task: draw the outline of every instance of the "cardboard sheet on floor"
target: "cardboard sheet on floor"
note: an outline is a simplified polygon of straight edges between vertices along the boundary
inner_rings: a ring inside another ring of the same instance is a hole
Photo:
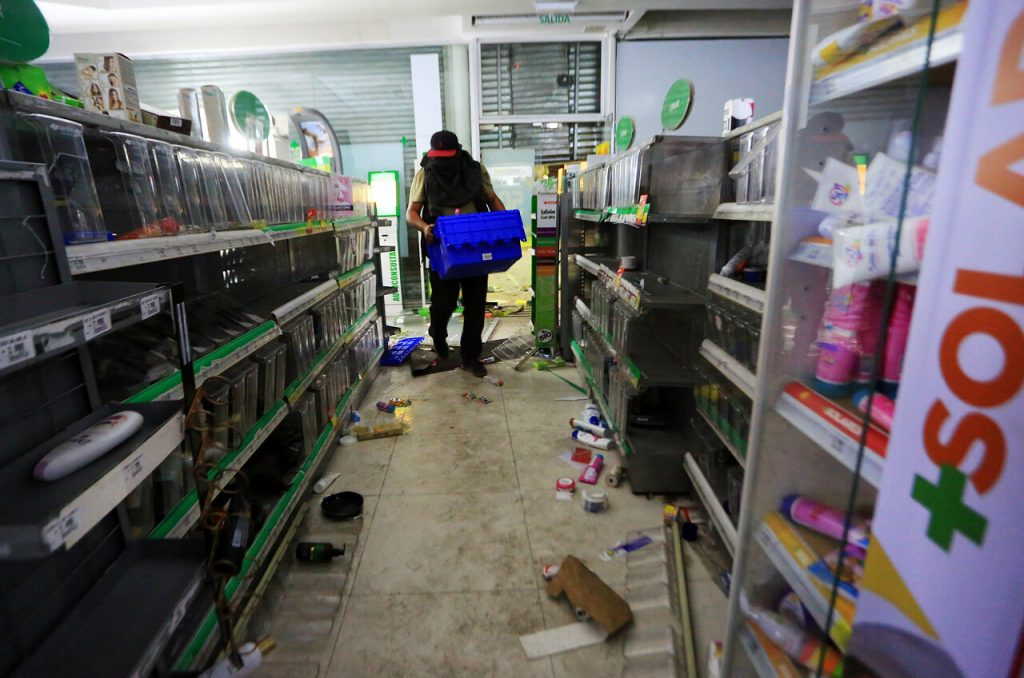
[[[528,658],[533,659],[549,656],[584,647],[599,644],[605,641],[609,635],[599,625],[591,621],[584,621],[519,637],[521,644]]]
[[[410,355],[409,364],[413,376],[417,377],[454,370],[460,366],[462,362],[457,345],[450,347],[450,356],[446,359],[439,358],[437,354],[421,345],[416,348]],[[482,349],[481,358],[491,357],[493,349],[500,345],[502,340],[484,342]]]

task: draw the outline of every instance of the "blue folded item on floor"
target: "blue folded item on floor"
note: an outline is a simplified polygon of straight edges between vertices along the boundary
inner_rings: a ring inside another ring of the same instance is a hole
[[[525,242],[526,238],[521,215],[518,210],[497,211],[438,217],[434,231],[437,241],[427,247],[431,267],[444,280],[463,278],[505,271],[522,256],[521,242]]]
[[[424,341],[424,337],[410,337],[398,341],[392,346],[388,348],[382,356],[380,362],[384,366],[395,366],[403,364],[409,357],[412,352],[418,345]]]

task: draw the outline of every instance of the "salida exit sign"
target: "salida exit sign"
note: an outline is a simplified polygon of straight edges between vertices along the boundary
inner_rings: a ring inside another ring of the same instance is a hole
[[[543,14],[539,16],[539,22],[542,24],[571,24],[571,15],[565,14]]]

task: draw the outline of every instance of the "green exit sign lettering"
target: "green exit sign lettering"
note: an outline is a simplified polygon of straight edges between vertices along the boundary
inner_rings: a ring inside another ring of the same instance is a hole
[[[555,24],[571,24],[571,15],[565,14],[544,14],[539,16],[539,22],[542,24],[554,25]]]

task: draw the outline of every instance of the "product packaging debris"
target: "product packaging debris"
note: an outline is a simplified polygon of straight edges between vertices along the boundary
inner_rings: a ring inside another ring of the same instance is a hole
[[[627,602],[581,562],[578,558],[569,555],[561,563],[557,573],[546,586],[547,593],[554,598],[566,597],[572,607],[584,610],[607,634],[612,635],[631,621],[632,613]]]

